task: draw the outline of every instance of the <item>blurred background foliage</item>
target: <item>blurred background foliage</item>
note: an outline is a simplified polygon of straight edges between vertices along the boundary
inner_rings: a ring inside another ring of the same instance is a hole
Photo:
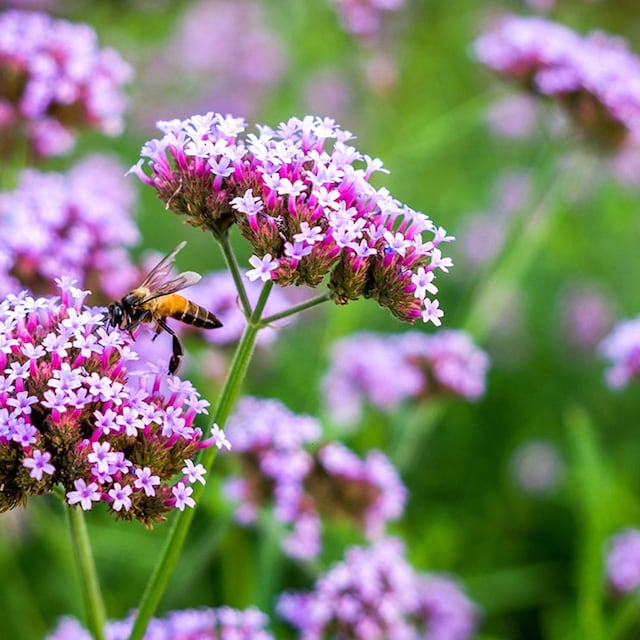
[[[604,365],[594,344],[577,347],[562,313],[575,285],[595,286],[611,303],[611,321],[639,313],[637,266],[640,228],[638,191],[597,173],[597,179],[578,171],[549,206],[550,229],[524,266],[515,259],[506,307],[487,306],[489,328],[477,337],[492,359],[486,396],[473,404],[458,400],[439,408],[415,443],[413,463],[402,474],[411,494],[405,517],[390,528],[407,542],[409,558],[417,570],[455,573],[482,610],[479,637],[508,639],[612,637],[588,624],[601,596],[607,613],[620,606],[602,584],[602,555],[606,538],[619,528],[640,523],[639,407],[637,387],[612,393],[604,384]],[[244,103],[248,121],[273,125],[293,115],[330,115],[356,134],[359,150],[382,159],[391,173],[380,180],[398,199],[429,214],[460,240],[450,247],[457,266],[439,281],[446,328],[465,327],[470,300],[488,275],[465,258],[460,242],[474,212],[494,213],[497,177],[509,171],[523,171],[532,182],[530,203],[541,202],[562,176],[553,163],[560,153],[574,151],[578,141],[555,137],[542,127],[531,140],[497,138],[487,125],[487,108],[509,89],[473,60],[469,47],[487,20],[501,12],[532,13],[523,1],[408,0],[401,10],[384,15],[381,39],[372,47],[343,31],[329,1],[262,0],[258,20],[280,45],[281,70]],[[84,133],[72,156],[45,162],[44,169],[63,169],[90,151],[109,151],[127,166],[136,162],[142,142],[155,135],[153,120],[189,115],[196,101],[182,94],[182,84],[195,95],[207,81],[219,85],[217,74],[192,79],[172,55],[161,54],[194,2],[79,2],[47,2],[53,14],[94,26],[102,44],[115,47],[137,70],[127,133],[115,140]],[[171,586],[161,602],[161,611],[204,605],[259,606],[272,614],[276,595],[286,587],[308,588],[313,568],[298,566],[280,555],[277,528],[266,516],[259,530],[242,530],[231,521],[231,510],[218,493],[226,461],[218,460]],[[0,638],[32,640],[43,636],[63,613],[83,617],[63,509],[53,498],[42,498],[0,517],[0,597],[5,615],[0,616]],[[273,349],[258,354],[245,385],[247,393],[279,399],[294,411],[324,416],[320,382],[328,363],[327,349],[334,340],[360,329],[396,333],[408,329],[368,300],[341,307],[323,306],[281,332]],[[167,525],[146,532],[138,523],[115,523],[103,513],[90,512],[88,522],[110,617],[122,617],[135,604],[160,551]],[[205,272],[224,266],[213,240],[165,211],[151,189],[139,185],[137,218],[144,240],[139,249],[169,250],[179,237],[189,240],[189,248],[179,258],[180,266]],[[583,33],[597,28],[627,37],[637,53],[640,49],[640,5],[634,0],[558,0],[551,16]],[[388,447],[396,433],[423,408],[412,405],[387,417],[368,410],[359,431],[344,439],[361,454],[371,447]],[[350,531],[330,531],[323,561],[341,558],[344,541],[357,540]],[[523,479],[523,444],[543,443],[527,467],[544,488],[530,488]],[[229,87],[248,82],[229,62],[222,72]],[[215,93],[198,109],[226,110],[230,101]],[[203,56],[228,47],[243,34],[230,32]],[[193,373],[204,396],[214,400],[216,385]],[[241,260],[249,257],[248,248],[235,238]],[[274,619],[274,628],[285,637],[290,633]],[[210,0],[211,14],[224,3]],[[638,626],[625,637],[640,637]]]

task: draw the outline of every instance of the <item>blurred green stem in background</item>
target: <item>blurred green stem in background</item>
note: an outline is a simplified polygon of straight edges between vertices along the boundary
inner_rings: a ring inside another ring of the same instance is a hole
[[[86,613],[87,625],[95,640],[105,640],[104,632],[106,623],[106,614],[90,543],[84,516],[84,512],[79,506],[71,507],[67,505],[67,515],[71,537],[71,543],[73,551],[73,555],[76,560],[80,577]],[[65,497],[63,491],[57,489],[56,494],[65,502]]]
[[[565,420],[568,432],[569,448],[572,455],[572,488],[575,495],[577,541],[575,558],[577,591],[576,604],[576,636],[582,640],[600,640],[605,637],[602,606],[604,595],[603,543],[610,528],[609,524],[610,484],[608,475],[601,459],[594,426],[587,412],[580,407],[573,407],[567,412]]]
[[[404,422],[396,435],[392,450],[391,458],[401,473],[406,472],[416,461],[424,446],[425,441],[436,426],[444,412],[445,403],[428,398],[419,405],[419,409],[408,417]]]

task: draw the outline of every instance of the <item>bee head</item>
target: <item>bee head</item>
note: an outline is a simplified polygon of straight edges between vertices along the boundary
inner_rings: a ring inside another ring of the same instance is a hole
[[[122,307],[119,303],[115,302],[108,306],[108,314],[107,312],[109,326],[114,327],[121,327],[124,319],[124,311]]]

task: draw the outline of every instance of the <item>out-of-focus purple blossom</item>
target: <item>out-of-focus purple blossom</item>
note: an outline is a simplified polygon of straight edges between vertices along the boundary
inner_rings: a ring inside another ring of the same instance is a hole
[[[310,592],[287,592],[280,597],[277,607],[278,614],[298,630],[301,640],[321,640],[328,636],[364,640],[371,640],[428,638],[435,640],[464,640],[470,637],[476,626],[477,610],[474,604],[452,580],[441,576],[418,573],[407,563],[402,543],[398,539],[386,538],[368,548],[354,547],[347,550],[344,560],[334,566],[317,580]]]
[[[246,128],[244,120],[212,113],[183,120],[158,123],[166,136],[144,144],[141,159],[131,170],[145,183],[155,188],[168,209],[186,216],[189,224],[208,229],[218,236],[235,223],[253,248],[251,277],[270,279],[283,286],[305,284],[315,288],[329,275],[328,286],[337,305],[362,297],[372,298],[402,320],[410,322],[420,319],[439,325],[442,313],[434,296],[438,288],[418,286],[416,278],[433,278],[437,270],[447,272],[453,263],[441,254],[440,243],[452,240],[443,228],[435,226],[429,217],[396,201],[385,188],[376,189],[368,182],[372,174],[383,170],[381,161],[359,153],[349,142],[353,134],[340,129],[333,120],[313,117],[292,118],[274,130],[260,125],[257,133],[240,137]]]
[[[632,379],[640,376],[640,317],[620,321],[600,344],[601,354],[612,364],[606,373],[607,384],[614,389],[626,387]]]
[[[206,308],[219,318],[223,326],[215,331],[200,331],[201,335],[208,341],[217,345],[227,345],[238,341],[247,323],[239,304],[237,289],[228,270],[206,274],[198,284],[190,288],[188,297]],[[272,291],[266,304],[264,316],[268,316],[285,310],[296,304],[288,298],[285,290],[276,287]],[[272,344],[277,337],[280,324],[276,322],[275,326],[266,327],[258,333],[257,344],[264,346]],[[262,288],[257,283],[245,282],[245,288],[251,304],[255,304]],[[296,316],[292,316],[284,322],[290,323]]]
[[[346,426],[354,425],[360,419],[364,402],[368,402],[380,411],[390,412],[403,402],[441,395],[456,395],[473,401],[484,394],[486,374],[489,364],[488,355],[474,345],[468,334],[462,331],[443,330],[433,335],[415,332],[393,335],[366,333],[355,334],[334,343],[331,349],[331,365],[323,380],[327,408],[334,422]]]
[[[345,121],[354,102],[354,94],[352,84],[346,76],[340,70],[328,68],[309,73],[303,88],[303,103],[306,111],[326,114],[341,121]]]
[[[510,463],[510,471],[517,484],[525,491],[532,494],[544,494],[557,487],[564,472],[564,464],[557,448],[550,442],[543,440],[532,440],[522,444],[514,451]]]
[[[330,0],[334,6],[344,30],[367,42],[377,39],[380,34],[385,13],[401,10],[406,0]]]
[[[480,36],[474,44],[475,53],[480,62],[537,94],[552,98],[568,113],[578,130],[604,148],[618,151],[629,145],[634,146],[640,142],[640,59],[629,50],[625,40],[598,32],[582,37],[567,27],[540,17],[505,16],[493,27]]]
[[[64,274],[93,290],[106,302],[134,285],[139,273],[130,261],[126,249],[139,241],[139,233],[131,214],[135,193],[123,176],[123,168],[109,157],[96,155],[86,159],[64,174],[39,172],[33,169],[24,169],[15,190],[0,193],[0,293],[17,292],[27,287],[36,294],[53,293],[56,289],[54,281],[59,274]]]
[[[277,32],[269,27],[269,16],[263,5],[253,0],[205,0],[189,4],[179,21],[171,38],[161,50],[155,52],[142,77],[134,99],[145,125],[152,126],[159,119],[166,119],[169,115],[183,117],[212,108],[221,113],[236,113],[248,117],[254,116],[265,99],[271,95],[285,73],[288,63],[286,49]]]
[[[271,502],[276,518],[292,530],[283,541],[284,551],[294,558],[315,558],[320,550],[321,517],[355,522],[370,539],[381,535],[387,522],[396,519],[402,514],[406,498],[406,491],[395,469],[382,452],[370,451],[364,461],[338,442],[313,447],[321,437],[321,425],[311,417],[293,414],[277,401],[244,398],[227,424],[227,431],[234,453],[241,455],[244,471],[242,477],[231,477],[226,486],[226,495],[237,503],[236,518],[240,523],[249,524],[255,521],[260,507]]]
[[[265,628],[268,623],[267,615],[255,608],[249,608],[245,610],[238,610],[227,607],[214,608],[192,609],[169,612],[164,618],[152,618],[142,640],[273,640],[274,636]],[[66,617],[60,620],[56,628],[44,640],[91,640],[92,636],[74,618]],[[133,613],[126,619],[119,621],[109,621],[104,630],[106,640],[127,640],[133,627],[135,617]]]
[[[29,495],[50,491],[56,483],[64,485],[67,502],[88,511],[97,502],[107,503],[115,516],[122,519],[138,519],[148,526],[185,501],[176,494],[176,488],[195,480],[192,474],[180,475],[198,449],[215,444],[215,433],[209,441],[201,441],[202,432],[192,424],[196,414],[204,412],[207,406],[190,383],[164,373],[136,367],[138,356],[128,334],[106,327],[104,309],[82,306],[86,294],[66,279],[60,281],[60,298],[34,298],[24,292],[17,296],[9,294],[0,304],[0,398],[0,510],[4,511],[25,503]]]
[[[494,133],[505,138],[524,139],[531,137],[535,131],[538,118],[538,104],[534,96],[526,94],[513,94],[511,95],[503,96],[492,103],[487,112],[486,119],[489,126]]]
[[[579,349],[591,350],[604,339],[613,326],[614,316],[614,303],[601,288],[589,283],[578,283],[563,293],[559,302],[562,321],[563,332],[568,342]]]
[[[640,530],[630,528],[612,537],[609,543],[606,558],[606,571],[609,582],[617,590],[624,593],[636,590],[640,585]]]
[[[119,135],[123,128],[123,114],[127,103],[122,88],[132,77],[132,70],[112,48],[99,48],[94,30],[87,24],[74,24],[42,13],[11,10],[0,13],[0,100],[4,109],[12,109],[12,117],[0,127],[0,156],[25,139],[36,156],[49,156],[66,152],[73,146],[75,130],[89,126],[109,135]]]

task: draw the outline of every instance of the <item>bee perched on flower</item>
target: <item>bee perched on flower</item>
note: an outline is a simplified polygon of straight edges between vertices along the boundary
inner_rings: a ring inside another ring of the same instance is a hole
[[[107,328],[103,309],[83,306],[85,293],[66,280],[60,282],[60,298],[34,298],[26,294],[10,295],[0,303],[0,417],[0,512],[25,503],[29,495],[45,493],[62,484],[67,502],[88,511],[95,503],[105,503],[117,518],[137,519],[148,526],[163,519],[165,512],[194,505],[191,483],[204,480],[202,466],[191,461],[200,448],[219,444],[224,437],[220,430],[204,441],[201,430],[193,425],[195,415],[204,412],[207,406],[189,382],[133,364],[138,358],[128,334]]]
[[[372,298],[400,319],[410,322],[420,319],[439,325],[443,313],[439,308],[434,281],[437,270],[447,272],[453,261],[441,253],[440,244],[454,239],[424,215],[398,202],[385,188],[377,189],[369,181],[374,172],[384,171],[380,160],[364,155],[351,145],[352,134],[339,128],[333,120],[314,117],[292,118],[275,129],[259,125],[257,134],[245,134],[245,120],[213,113],[182,120],[164,121],[157,124],[165,136],[145,143],[140,161],[130,170],[155,190],[168,209],[185,216],[190,224],[210,231],[219,239],[235,224],[253,248],[249,279],[275,282],[282,286],[305,284],[315,288],[325,281],[338,305],[362,297]]]

